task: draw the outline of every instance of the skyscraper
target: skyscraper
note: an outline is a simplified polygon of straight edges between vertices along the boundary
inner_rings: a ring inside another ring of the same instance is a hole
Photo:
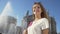
[[[50,21],[51,20],[49,24],[50,24],[50,33],[53,34],[57,34],[56,27],[56,22],[54,17],[50,17]]]

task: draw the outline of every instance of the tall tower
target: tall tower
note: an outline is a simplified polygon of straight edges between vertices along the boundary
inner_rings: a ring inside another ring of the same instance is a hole
[[[56,29],[56,22],[54,17],[50,17],[51,19],[50,27],[51,29],[51,34],[57,34]]]
[[[26,29],[27,29],[27,25],[29,21],[28,22],[29,11],[29,9],[26,14],[23,18],[22,21],[21,26],[23,30]]]

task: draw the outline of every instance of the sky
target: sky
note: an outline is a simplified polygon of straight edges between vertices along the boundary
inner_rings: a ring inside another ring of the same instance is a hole
[[[4,14],[7,13],[9,14],[7,15],[14,16],[16,19],[17,17],[17,26],[20,26],[21,24],[21,22],[23,18],[26,14],[26,13],[29,9],[29,13],[31,16],[32,12],[32,7],[35,1],[36,2],[41,2],[44,7],[44,8],[48,10],[50,16],[54,17],[56,22],[57,32],[60,32],[60,22],[59,24],[60,20],[60,14],[59,16],[60,12],[60,0],[0,0],[0,16],[2,13],[3,15],[3,13],[6,9],[5,10],[6,6],[10,7],[10,10],[12,10],[12,12],[5,12]],[[9,3],[10,3],[10,5],[6,5]],[[7,10],[8,10],[8,9],[7,8]]]

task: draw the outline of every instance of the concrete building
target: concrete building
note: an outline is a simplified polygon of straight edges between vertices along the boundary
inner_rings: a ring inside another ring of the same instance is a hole
[[[5,34],[7,34],[12,33],[10,34],[14,33],[15,27],[16,27],[17,19],[13,18],[15,17],[7,16],[0,16],[0,33]]]
[[[22,27],[18,26],[16,28],[16,34],[22,34]]]
[[[57,34],[56,26],[56,22],[54,17],[50,17],[50,24],[49,22],[50,26],[50,34]]]

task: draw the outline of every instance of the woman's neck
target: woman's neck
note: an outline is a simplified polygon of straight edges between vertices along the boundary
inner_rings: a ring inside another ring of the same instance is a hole
[[[35,20],[37,20],[41,19],[41,15],[35,15]]]

